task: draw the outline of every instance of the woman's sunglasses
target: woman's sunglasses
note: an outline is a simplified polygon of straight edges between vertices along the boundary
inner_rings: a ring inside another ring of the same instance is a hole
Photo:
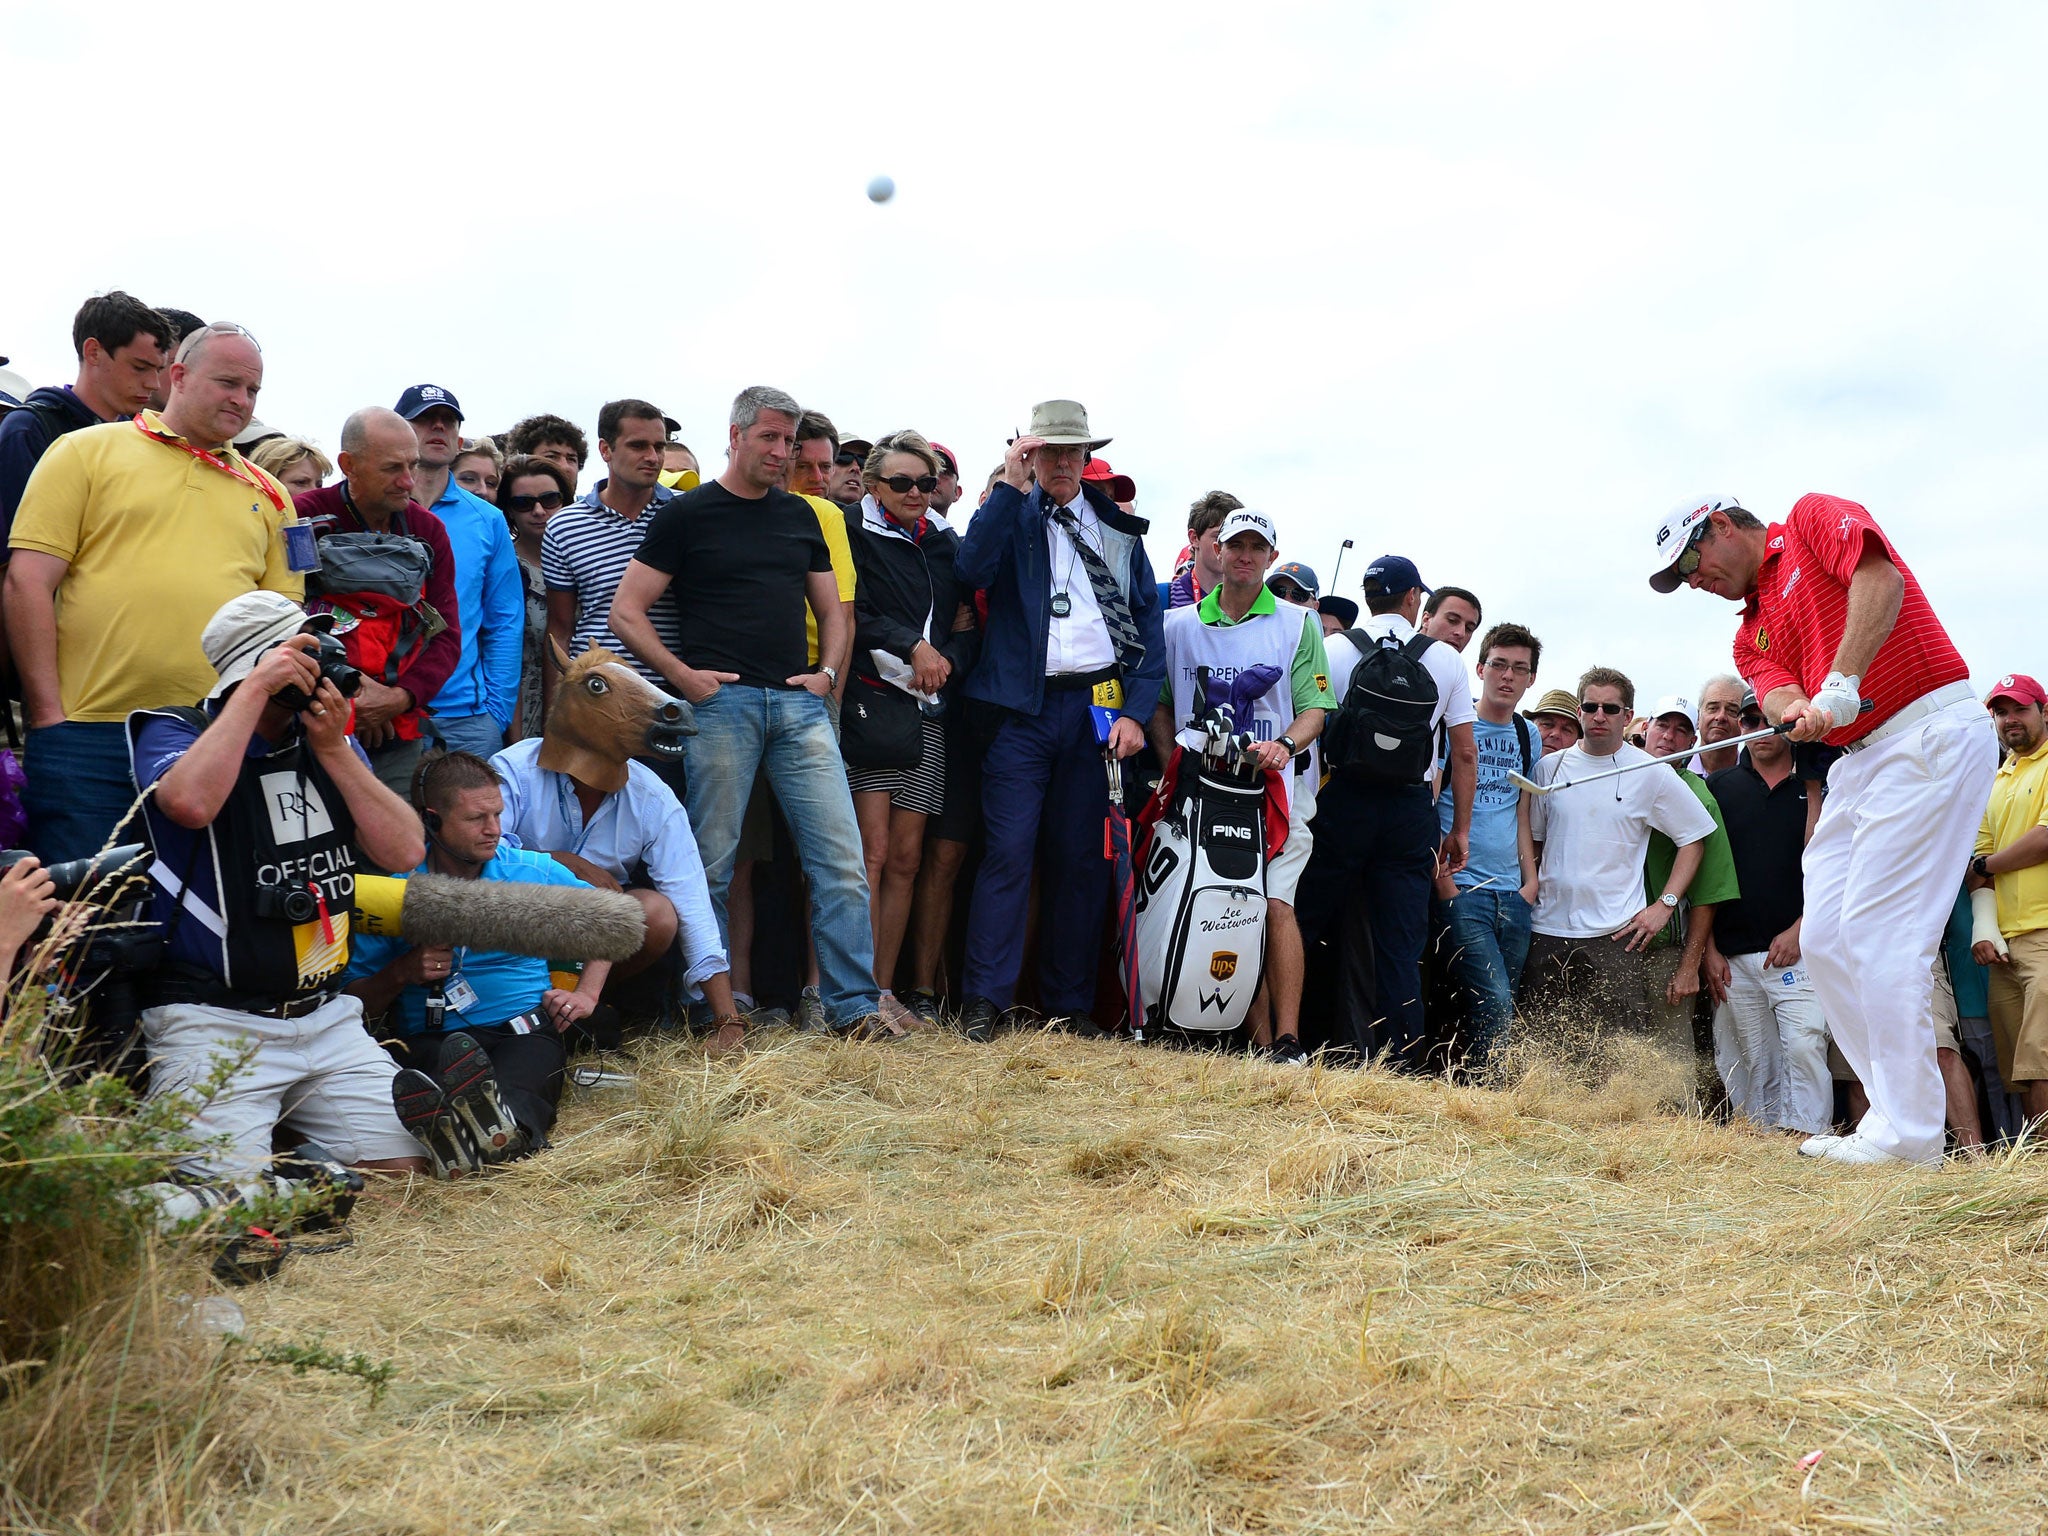
[[[506,509],[516,513],[529,512],[537,506],[548,511],[558,510],[564,503],[564,497],[558,490],[535,495],[529,494],[518,494],[507,496],[505,503]]]
[[[1581,713],[1591,715],[1597,714],[1622,715],[1628,712],[1629,707],[1617,702],[1604,702],[1586,701],[1578,705]]]
[[[928,495],[937,488],[938,478],[933,475],[926,475],[913,478],[906,475],[878,477],[877,483],[888,486],[896,494],[908,494],[913,488]]]

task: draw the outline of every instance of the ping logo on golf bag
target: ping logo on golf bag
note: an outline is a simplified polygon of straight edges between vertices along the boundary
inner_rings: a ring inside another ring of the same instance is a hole
[[[1231,951],[1213,951],[1210,959],[1208,969],[1210,976],[1218,982],[1227,981],[1235,975],[1238,965],[1238,955]]]
[[[1262,826],[1262,803],[1204,800],[1196,809],[1196,841],[1202,857],[1218,876],[1231,881],[1248,881],[1257,877],[1263,865]]]
[[[1176,847],[1164,839],[1155,838],[1152,842],[1144,869],[1140,873],[1137,883],[1136,904],[1139,910],[1143,910],[1149,898],[1161,889],[1181,863],[1181,855]]]

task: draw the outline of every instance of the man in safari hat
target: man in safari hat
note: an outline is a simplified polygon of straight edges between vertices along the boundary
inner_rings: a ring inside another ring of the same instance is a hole
[[[1108,879],[1101,834],[1108,807],[1104,755],[1126,758],[1139,749],[1166,675],[1160,596],[1143,544],[1147,522],[1124,512],[1084,475],[1091,453],[1111,440],[1092,433],[1082,404],[1055,399],[1033,407],[1028,431],[1011,443],[1000,480],[969,524],[957,560],[964,584],[987,589],[988,614],[979,664],[965,684],[966,697],[1000,712],[1002,721],[985,758],[983,796],[987,843],[970,910],[962,1024],[971,1038],[989,1039],[999,1015],[1012,1005],[1022,959],[1031,873],[1043,821],[1047,830],[1042,887],[1048,898],[1040,935],[1043,1010],[1085,1037],[1101,1033],[1091,1017]]]

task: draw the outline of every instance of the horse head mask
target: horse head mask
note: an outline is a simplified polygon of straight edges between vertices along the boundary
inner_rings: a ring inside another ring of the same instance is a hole
[[[655,687],[613,652],[592,646],[572,660],[550,636],[550,652],[561,673],[546,720],[538,762],[542,768],[563,773],[596,790],[613,794],[626,785],[629,758],[642,753],[677,761],[684,756],[684,739],[696,732],[690,706]]]

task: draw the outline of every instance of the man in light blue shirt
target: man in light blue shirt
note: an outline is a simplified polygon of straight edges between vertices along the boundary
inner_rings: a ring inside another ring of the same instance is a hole
[[[629,976],[661,959],[681,933],[685,986],[700,989],[716,1020],[715,1048],[736,1046],[742,1034],[733,1001],[728,964],[694,833],[682,802],[649,766],[626,759],[623,784],[608,788],[541,764],[545,738],[527,738],[501,751],[491,762],[505,788],[504,835],[518,847],[544,852],[591,885],[623,889],[635,864],[643,865],[652,888],[627,891],[644,906],[648,937],[639,955],[612,968],[614,976]]]
[[[1481,682],[1473,726],[1477,756],[1477,778],[1472,811],[1468,861],[1455,875],[1437,875],[1432,927],[1438,932],[1437,953],[1448,967],[1467,1009],[1466,1065],[1477,1072],[1507,1040],[1516,990],[1529,950],[1537,871],[1526,798],[1507,778],[1510,770],[1529,775],[1543,754],[1536,728],[1517,714],[1517,706],[1534,681],[1542,643],[1519,624],[1495,624],[1483,637],[1477,671]],[[1447,793],[1437,801],[1441,826],[1448,833],[1454,811]]]
[[[454,559],[462,653],[455,670],[434,698],[431,728],[448,748],[487,758],[500,749],[517,709],[525,617],[525,589],[505,515],[452,480],[452,466],[461,449],[462,410],[453,394],[437,385],[422,384],[408,387],[397,401],[396,412],[412,424],[420,447],[414,497],[444,523]]]

